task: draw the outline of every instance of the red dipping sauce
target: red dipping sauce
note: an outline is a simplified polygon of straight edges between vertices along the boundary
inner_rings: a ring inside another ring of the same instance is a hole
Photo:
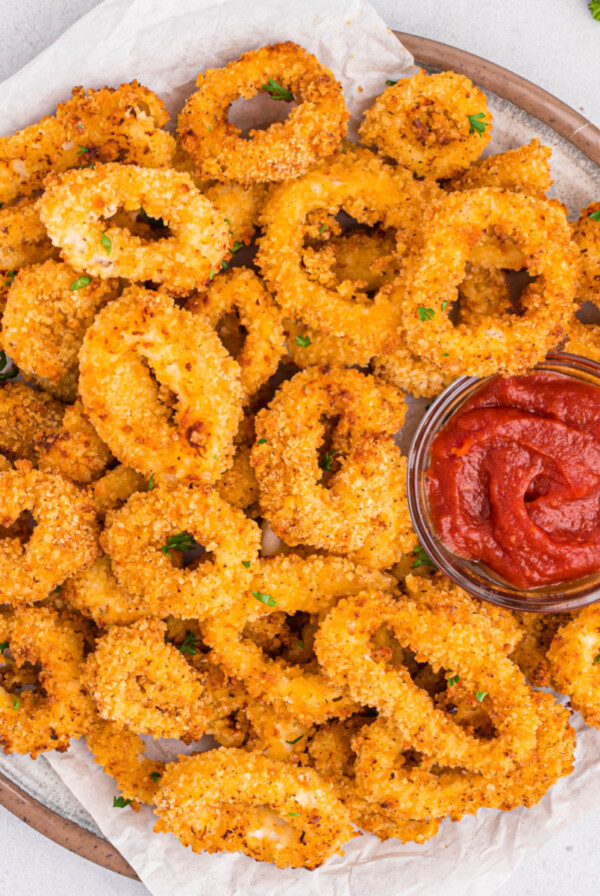
[[[430,447],[430,467],[425,475],[428,501],[433,525],[444,546],[457,555],[483,563],[510,584],[525,589],[578,579],[600,570],[600,388],[561,374],[542,372],[491,380],[465,402],[438,432]]]

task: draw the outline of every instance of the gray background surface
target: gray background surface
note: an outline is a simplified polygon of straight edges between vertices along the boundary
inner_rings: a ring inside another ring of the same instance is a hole
[[[371,0],[391,28],[420,35],[456,46],[498,63],[540,85],[600,125],[600,23],[592,20],[585,0],[401,0]],[[140,896],[149,893],[144,886],[108,872],[59,847],[25,825],[0,807],[0,893],[22,896]],[[508,883],[496,892],[502,896],[551,896],[566,893],[578,896],[597,894],[600,871],[600,808],[556,836],[518,870]],[[95,0],[0,0],[0,81],[17,71],[96,4]]]

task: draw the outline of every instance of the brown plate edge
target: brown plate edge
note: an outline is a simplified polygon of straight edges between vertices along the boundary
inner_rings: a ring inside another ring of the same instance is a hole
[[[465,75],[478,85],[495,93],[537,118],[573,144],[592,161],[600,166],[600,130],[576,111],[542,88],[496,64],[454,47],[414,35],[393,31],[395,35],[413,55],[417,63],[443,69],[449,69]],[[61,816],[27,794],[5,776],[0,773],[0,805],[43,835],[80,856],[105,868],[133,879],[139,879],[136,873],[114,846],[102,838]]]

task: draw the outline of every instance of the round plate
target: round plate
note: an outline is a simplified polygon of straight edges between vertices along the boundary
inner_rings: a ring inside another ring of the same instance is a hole
[[[29,757],[7,757],[2,767],[5,774],[0,774],[0,804],[38,831],[66,848],[106,868],[137,880],[137,875],[117,850],[100,835],[92,819],[82,810],[76,814],[73,807],[74,799],[41,756],[36,765],[46,767],[33,785]],[[418,63],[430,69],[451,70],[465,75],[479,86],[538,120],[541,129],[548,129],[568,142],[592,163],[600,167],[600,130],[571,108],[547,92],[523,78],[499,66],[456,48],[410,34],[394,32]],[[28,793],[29,789],[48,794],[48,806]]]

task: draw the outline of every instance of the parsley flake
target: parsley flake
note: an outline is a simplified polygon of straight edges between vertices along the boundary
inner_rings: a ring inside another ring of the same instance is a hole
[[[250,569],[251,565],[251,562],[247,560],[243,560],[245,561],[241,561],[243,566],[247,569]]]
[[[5,276],[6,280],[5,281],[5,285],[9,287],[11,286],[14,279],[16,275],[16,271],[14,270],[7,270]]]
[[[319,229],[318,233],[320,234],[324,232],[327,228],[327,225],[323,224]]]
[[[487,692],[479,690],[478,690],[475,695],[477,701],[481,703],[486,696],[487,696]]]
[[[293,745],[299,742],[304,736],[305,735],[301,735],[296,738],[292,740],[286,740],[286,744]]]
[[[14,695],[13,705],[13,709],[15,710],[19,708],[20,704],[20,702],[16,695],[15,697]]]
[[[395,86],[398,82],[398,80],[386,79],[385,83],[386,83],[387,86]]]
[[[424,321],[433,319],[435,315],[435,311],[434,309],[422,306],[418,306],[418,314],[421,321]]]
[[[304,650],[304,641],[300,641],[298,642],[297,643],[297,647],[302,650],[303,648]]]
[[[126,799],[122,796],[118,797],[113,797],[113,808],[123,808],[131,804],[133,800]]]
[[[598,210],[594,212],[589,214],[589,218],[597,222],[600,222],[600,207]]]
[[[155,771],[155,772],[150,773],[149,777],[155,782],[153,783],[157,783],[158,781],[162,776],[159,772]]]
[[[420,545],[415,547],[412,552],[416,557],[412,568],[417,568],[424,565],[436,568],[435,565],[423,547]]]
[[[267,443],[267,439],[266,438],[262,438],[258,440],[257,444],[263,444]]]
[[[197,637],[191,630],[186,630],[184,639],[180,647],[178,648],[181,653],[194,656],[198,653],[197,644]]]
[[[199,546],[193,536],[186,532],[181,532],[176,535],[168,537],[165,545],[161,546],[161,550],[164,555],[170,554],[170,550],[175,548],[184,551],[193,549]]]
[[[600,21],[600,0],[590,0],[589,5],[589,9],[595,21]]]
[[[79,149],[76,155],[80,155],[85,153],[89,153],[89,148],[79,144]]]
[[[239,241],[235,241],[233,245],[231,250],[231,254],[234,255],[239,249],[243,247],[243,243]]]
[[[308,335],[299,335],[294,339],[295,344],[304,347],[309,347],[312,343],[312,341]]]
[[[598,654],[597,654],[593,661],[595,665],[596,664],[600,664],[600,653]]]
[[[448,305],[448,301],[445,301],[442,303],[441,310],[444,311]]]
[[[212,281],[215,275],[214,269],[211,266],[209,274],[209,280]]]
[[[485,113],[481,112],[476,114],[467,116],[470,124],[469,134],[477,133],[481,137],[490,123],[485,121]]]
[[[233,231],[231,228],[231,223],[229,218],[224,218],[224,221],[227,223],[228,227],[228,232],[232,235],[233,235]]]
[[[287,814],[291,817],[297,817],[301,814],[298,812],[290,812]]]
[[[269,96],[275,100],[290,102],[294,100],[294,95],[288,90],[273,79],[271,77],[266,84],[262,85],[261,90],[269,94]]]
[[[101,237],[101,244],[104,250],[109,257],[112,251],[112,243],[108,236],[104,232]]]
[[[69,288],[70,291],[74,291],[79,290],[91,284],[91,277],[84,275],[72,282]]]
[[[331,471],[332,467],[332,462],[334,455],[338,453],[335,449],[330,452],[326,452],[322,460],[319,465],[322,469],[327,471]]]
[[[273,599],[271,595],[263,593],[259,591],[254,591],[253,589],[252,593],[255,598],[269,607],[273,607],[277,606],[277,602]]]
[[[149,491],[153,489],[154,485],[155,473],[153,472],[150,477],[148,482],[147,489]]]
[[[3,655],[5,651],[8,647],[9,645],[9,641],[5,641],[0,643],[0,654],[2,654]]]
[[[451,677],[449,678],[448,679],[448,683],[447,681],[449,687],[455,686],[459,681],[461,676],[457,675],[459,674],[453,675],[451,670],[448,670]]]

